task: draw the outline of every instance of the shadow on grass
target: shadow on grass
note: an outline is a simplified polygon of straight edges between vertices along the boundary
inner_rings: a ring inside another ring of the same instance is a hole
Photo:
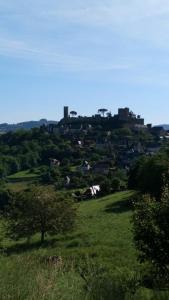
[[[35,242],[31,242],[29,244],[28,242],[22,243],[17,243],[14,245],[8,246],[7,248],[1,249],[0,248],[1,252],[3,249],[3,253],[8,256],[15,254],[19,254],[29,252],[35,250],[49,248],[56,248],[60,246],[63,241],[63,243],[68,242],[73,243],[73,240],[76,238],[82,238],[82,234],[74,234],[76,235],[71,234],[73,235],[60,236],[53,238],[49,240],[46,240],[43,244],[39,241]],[[65,247],[67,246],[65,245],[64,245]]]
[[[132,208],[131,199],[127,199],[125,200],[117,201],[117,202],[110,204],[106,206],[105,211],[108,213],[112,213],[119,214],[127,212],[132,210]]]
[[[50,247],[54,247],[55,244],[56,246],[57,239],[53,239],[49,241],[45,241],[42,245],[41,242],[27,243],[26,242],[21,244],[16,244],[8,247],[3,250],[4,254],[8,256],[15,254],[19,254],[24,253],[31,251],[45,248]]]

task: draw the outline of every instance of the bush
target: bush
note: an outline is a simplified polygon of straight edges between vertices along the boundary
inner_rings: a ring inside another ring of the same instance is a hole
[[[9,190],[8,190],[4,188],[0,188],[0,211],[3,211],[4,209],[9,203],[11,199],[12,195]]]
[[[137,248],[140,252],[139,258],[141,262],[148,262],[152,267],[151,277],[159,285],[164,284],[164,285],[169,283],[169,224],[169,190],[168,186],[163,187],[163,192],[160,201],[157,201],[149,195],[142,196],[134,203],[135,209],[133,218],[134,232],[134,240]]]
[[[127,270],[123,270],[123,272],[113,272],[109,270],[105,267],[90,260],[86,260],[79,268],[79,273],[84,282],[83,286],[89,299],[94,300],[111,300],[115,299],[120,300],[135,299],[134,296],[139,288],[141,282],[139,274],[132,273]]]

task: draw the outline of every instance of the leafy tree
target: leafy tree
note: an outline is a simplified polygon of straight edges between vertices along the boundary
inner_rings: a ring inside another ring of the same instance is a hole
[[[14,157],[12,156],[6,156],[5,155],[4,160],[5,163],[9,174],[11,173],[15,173],[19,171],[20,168],[18,160]]]
[[[117,170],[113,172],[115,173],[113,173],[115,177],[120,179],[122,181],[126,181],[126,183],[128,179],[126,170],[122,169],[117,169]]]
[[[71,177],[71,180],[69,188],[74,189],[83,188],[87,186],[87,183],[83,175],[82,176],[78,176],[78,173],[76,174],[75,175]]]
[[[29,238],[37,233],[41,233],[41,242],[43,243],[45,239],[45,234],[53,235],[66,232],[71,230],[75,222],[76,212],[76,208],[73,201],[70,199],[65,197],[65,195],[58,194],[50,188],[37,187],[35,186],[29,190],[23,193],[17,193],[11,200],[4,214],[7,226],[7,235],[13,239],[17,240],[21,238]]]
[[[115,177],[114,179],[113,177],[112,183],[111,183],[113,191],[120,191],[121,187],[121,180],[119,178]]]
[[[6,165],[0,161],[0,179],[4,179],[6,177],[7,173]]]
[[[140,197],[134,202],[135,210],[133,218],[134,232],[134,239],[137,249],[141,252],[139,257],[141,262],[149,262],[155,269],[158,278],[165,278],[169,282],[169,188],[167,184],[163,190],[163,192],[160,201],[155,201],[157,200],[149,195],[147,195]]]
[[[103,108],[102,108],[98,110],[98,113],[101,113],[103,116],[104,117],[106,112],[109,111],[107,109]]]
[[[7,190],[3,185],[1,186],[0,187],[0,211],[3,210],[4,210],[5,206],[8,205],[9,201],[10,201],[12,196],[9,190]]]
[[[55,182],[54,179],[51,174],[50,170],[48,170],[42,173],[40,178],[40,182],[44,184],[51,184]]]
[[[133,189],[137,189],[141,191],[143,194],[148,193],[155,197],[158,200],[161,196],[164,182],[163,181],[163,175],[165,174],[169,177],[168,171],[169,169],[169,160],[168,158],[165,154],[161,153],[157,155],[155,155],[152,157],[145,157],[138,160],[133,167],[130,172],[129,179],[129,188]]]
[[[115,129],[113,132],[113,134],[117,135],[119,137],[123,137],[121,138],[132,136],[132,132],[130,128],[121,128],[119,129]]]
[[[68,166],[69,167],[70,166],[70,162],[68,158],[64,158],[62,161],[62,165],[67,167]]]
[[[73,117],[77,116],[77,112],[76,111],[72,111],[71,110],[70,115]]]
[[[105,177],[103,181],[101,182],[100,183],[101,191],[102,195],[106,195],[111,193],[111,181],[107,178]]]

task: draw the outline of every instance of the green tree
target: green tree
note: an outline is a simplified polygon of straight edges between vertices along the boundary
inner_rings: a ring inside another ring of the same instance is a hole
[[[156,201],[156,199],[148,195],[143,196],[138,198],[134,203],[135,209],[133,218],[134,232],[134,240],[137,248],[140,252],[139,258],[141,262],[149,262],[153,267],[158,278],[163,278],[169,280],[169,217],[169,187],[166,185],[163,191],[160,201]]]
[[[104,118],[105,114],[108,110],[104,108],[102,108],[98,110],[98,113],[101,113]]]
[[[167,156],[163,153],[159,153],[161,154],[154,155],[153,157],[144,157],[138,160],[131,170],[129,176],[129,188],[132,189],[137,189],[143,193],[144,194],[148,193],[149,194],[154,197],[158,200],[161,196],[164,183],[163,180],[163,175],[166,174],[169,178],[168,174],[169,166],[169,160]]]
[[[102,195],[106,195],[111,193],[111,181],[107,178],[105,177],[103,181],[101,182],[100,183],[101,191]]]
[[[16,194],[12,199],[5,212],[4,217],[6,221],[7,231],[7,235],[11,238],[17,240],[21,238],[29,238],[35,234],[40,233],[41,235],[41,243],[43,243],[45,239],[45,234],[54,235],[60,233],[64,233],[68,231],[72,230],[73,226],[75,222],[76,212],[76,207],[73,201],[61,194],[58,194],[51,188],[38,187],[34,186],[29,191]]]
[[[132,136],[132,130],[129,128],[121,128],[119,129],[115,129],[113,132],[113,134],[117,135],[119,137],[123,137],[121,138],[128,137]]]
[[[112,183],[111,183],[113,191],[116,191],[114,192],[119,191],[120,191],[121,187],[121,180],[119,178],[115,177],[114,179],[113,177]]]
[[[75,111],[71,111],[70,114],[72,117],[76,117],[77,116],[77,112]]]
[[[2,209],[3,211],[5,207],[9,202],[10,200],[12,195],[11,195],[10,191],[5,188],[5,185],[4,187],[2,183],[2,187],[0,184],[0,212]]]

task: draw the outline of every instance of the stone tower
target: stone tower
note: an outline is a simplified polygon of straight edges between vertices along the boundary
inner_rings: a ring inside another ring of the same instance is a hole
[[[64,106],[64,119],[68,119],[69,115],[69,107],[68,106]]]

